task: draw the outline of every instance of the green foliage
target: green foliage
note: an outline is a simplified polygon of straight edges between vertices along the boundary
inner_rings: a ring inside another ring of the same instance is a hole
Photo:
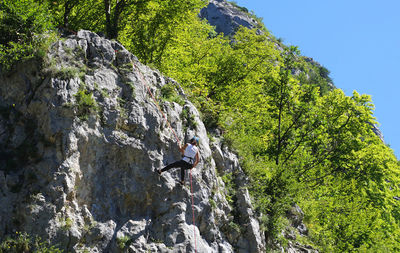
[[[62,79],[67,80],[72,79],[78,77],[83,81],[85,75],[89,68],[82,62],[82,48],[78,46],[74,49],[68,47],[64,43],[63,48],[66,54],[54,56],[50,56],[44,57],[44,60],[42,68],[42,72],[48,75]],[[52,46],[57,46],[56,44]]]
[[[161,95],[164,99],[168,99],[174,96],[176,92],[173,86],[171,85],[163,85],[165,86],[161,87]]]
[[[236,192],[236,187],[234,182],[232,173],[227,173],[221,177],[225,185],[226,193],[226,198],[229,204],[233,206]]]
[[[18,43],[31,42],[37,34],[43,33],[52,28],[51,17],[46,13],[45,8],[46,6],[35,3],[35,1],[23,0],[5,1],[3,0],[0,4],[0,20],[1,18],[0,27],[0,44],[8,46],[10,42]]]
[[[105,32],[105,11],[104,0],[92,0],[88,1],[70,0],[45,0],[44,3],[47,7],[50,13],[52,13],[55,26],[62,27],[71,32],[76,31],[80,29],[85,29],[90,30],[96,32]]]
[[[248,9],[245,7],[240,6],[234,1],[227,1],[241,11],[247,13],[249,13]]]
[[[319,87],[320,92],[322,95],[326,95],[329,92],[334,88],[333,81],[330,76],[330,71],[326,68],[308,58],[300,57],[297,60],[295,67],[302,72],[296,78],[302,83],[310,84],[316,87]]]
[[[187,88],[188,94],[197,100],[201,104],[201,108],[210,108],[209,114],[216,110],[211,109],[210,107],[214,107],[214,102],[208,99],[209,89],[211,85],[211,80],[207,77],[216,70],[216,60],[220,57],[222,57],[223,51],[229,48],[228,41],[220,36],[207,39],[212,31],[212,28],[194,16],[183,24],[177,35],[172,38],[172,46],[166,49],[165,54],[165,60],[161,63],[159,67],[162,71],[176,80],[182,85]]]
[[[217,205],[214,199],[210,198],[209,201],[209,203],[212,209],[214,210],[217,206]]]
[[[241,229],[240,225],[234,222],[235,221],[230,221],[229,224],[230,229],[236,232],[237,233],[241,233]]]
[[[68,230],[72,227],[73,223],[71,219],[69,217],[65,219],[65,221],[63,229]]]
[[[225,123],[226,135],[243,157],[243,166],[252,179],[251,193],[255,199],[258,212],[266,214],[261,223],[271,240],[277,239],[282,229],[282,217],[293,201],[310,204],[307,211],[311,212],[316,200],[312,200],[312,193],[317,189],[325,189],[331,202],[335,200],[333,183],[347,184],[352,180],[369,188],[379,180],[380,184],[373,189],[389,188],[384,185],[384,178],[398,182],[395,159],[388,149],[383,150],[384,146],[374,134],[370,125],[375,123],[372,114],[373,107],[368,96],[356,94],[349,98],[339,89],[322,96],[317,85],[308,83],[300,83],[290,72],[296,65],[299,57],[295,48],[288,48],[280,60],[283,64],[277,68],[272,67],[263,75],[254,75],[258,80],[241,85],[241,81],[235,86],[236,80],[231,77],[241,71],[228,72],[230,78],[229,85],[218,85],[217,95],[228,93],[231,97],[224,96],[220,101],[224,103],[226,110],[222,115]],[[348,225],[343,227],[330,234],[325,231],[332,231],[331,227],[327,228],[318,240],[313,237],[319,246],[323,240],[330,246],[321,246],[328,251],[347,250],[363,247],[369,249],[371,237],[360,237],[356,240],[349,237],[340,237],[344,229],[349,234],[362,232],[348,219]],[[375,198],[368,201],[376,204],[378,210],[387,209],[385,205],[378,203],[386,203],[390,198],[374,193]],[[397,231],[398,220],[393,220],[395,212],[385,213],[391,220],[392,231]],[[357,217],[363,210],[354,209],[348,201],[348,209]],[[342,238],[348,245],[343,247],[338,240],[329,242],[330,238]],[[369,223],[378,226],[383,223],[370,219]],[[384,240],[390,245],[397,245],[388,237]],[[339,222],[340,217],[332,219],[331,226]],[[367,209],[367,214],[373,216],[376,210]],[[380,155],[371,156],[377,153],[373,145],[381,150]],[[230,62],[230,71],[234,68],[235,61]],[[321,209],[316,216],[327,213]],[[396,184],[392,184],[391,189],[397,189]],[[325,220],[321,223],[327,226],[329,222]],[[383,231],[386,226],[381,226],[378,230]],[[354,195],[350,195],[355,204]],[[346,207],[346,201],[340,203]],[[369,193],[376,192],[370,188]],[[345,218],[350,214],[344,212]],[[373,236],[372,230],[367,234]],[[311,228],[314,223],[310,222]]]
[[[41,5],[32,0],[25,0],[7,1],[5,0],[0,2],[0,64],[3,71],[9,71],[16,62],[25,60],[36,57],[43,57],[49,43],[53,37],[48,31],[52,28],[51,16],[47,14],[46,7],[45,5]]]
[[[126,249],[125,248],[128,244],[130,240],[131,240],[129,236],[124,236],[120,237],[117,237],[117,242],[118,248],[122,250],[122,249]]]
[[[303,206],[307,214],[307,221],[312,228],[311,238],[320,245],[326,251],[336,250],[341,251],[377,251],[394,252],[398,251],[399,229],[398,217],[395,210],[398,209],[398,204],[394,197],[399,194],[398,183],[394,183],[398,178],[397,162],[392,152],[372,135],[374,140],[366,140],[369,146],[357,151],[348,163],[346,174],[338,177],[332,177],[326,180],[326,184],[313,190],[308,198],[302,200]],[[352,163],[356,171],[350,171]]]
[[[194,115],[190,113],[190,111],[189,109],[185,107],[185,109],[184,107],[180,116],[181,118],[184,122],[184,126],[185,132],[187,128],[196,129],[197,127],[197,123]]]
[[[147,64],[152,63],[159,65],[163,59],[165,50],[168,48],[172,40],[172,38],[180,27],[180,24],[185,23],[187,16],[197,14],[199,9],[205,5],[205,1],[199,0],[155,0],[151,1],[138,1],[130,11],[130,14],[122,21],[125,25],[120,37],[120,39],[134,54],[138,56],[141,61]]]
[[[54,76],[66,80],[74,78],[78,76],[80,72],[81,71],[77,68],[72,66],[67,66],[63,67],[58,71],[54,73]]]
[[[76,100],[77,113],[78,117],[82,120],[87,120],[90,114],[98,111],[98,106],[93,96],[93,93],[87,90],[83,87],[81,87],[75,96]]]
[[[43,241],[38,237],[33,238],[25,233],[16,232],[16,234],[11,237],[6,237],[0,244],[0,253],[11,253],[30,252],[53,253],[61,253],[62,251],[54,246],[50,246],[47,242]]]
[[[185,104],[185,100],[178,94],[176,85],[172,83],[169,83],[161,87],[161,96],[164,100],[177,103],[182,106]]]
[[[70,230],[73,224],[73,220],[71,218],[67,217],[59,217],[58,220],[59,223],[61,228],[63,231],[67,231]]]

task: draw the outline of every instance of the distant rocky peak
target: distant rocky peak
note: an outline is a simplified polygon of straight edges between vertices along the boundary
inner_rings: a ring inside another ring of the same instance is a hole
[[[241,9],[238,7],[224,0],[210,0],[208,6],[204,8],[200,11],[200,17],[208,20],[211,25],[216,27],[216,33],[222,33],[226,36],[233,35],[239,26],[243,26],[251,29],[257,27],[258,22],[250,16],[245,8]]]

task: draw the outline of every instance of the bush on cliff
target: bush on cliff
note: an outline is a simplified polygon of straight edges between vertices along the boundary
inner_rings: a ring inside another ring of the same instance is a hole
[[[12,237],[8,237],[3,240],[0,244],[0,253],[12,253],[31,252],[54,253],[60,253],[63,252],[54,246],[51,246],[46,242],[42,240],[38,237],[33,238],[26,234],[27,233],[16,232]]]

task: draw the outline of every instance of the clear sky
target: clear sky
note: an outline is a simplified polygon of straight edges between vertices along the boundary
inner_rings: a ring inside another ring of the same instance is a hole
[[[332,0],[328,1],[314,0],[278,0],[274,1],[266,0],[235,0],[237,4],[254,12],[258,17],[262,17],[267,28],[276,38],[282,38],[285,44],[298,46],[302,55],[311,57],[329,70],[336,87],[341,89],[350,97],[354,89],[361,94],[367,94],[372,96],[372,101],[375,105],[374,115],[384,136],[385,141],[395,152],[396,156],[400,160],[400,4],[400,0]]]

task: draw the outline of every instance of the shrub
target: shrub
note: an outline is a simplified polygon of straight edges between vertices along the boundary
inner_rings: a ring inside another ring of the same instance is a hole
[[[241,11],[245,13],[249,13],[249,10],[245,7],[240,6],[234,1],[228,1],[230,4],[237,8]]]
[[[185,133],[188,128],[195,129],[196,131],[197,127],[197,123],[194,115],[189,112],[191,111],[187,108],[184,108],[180,116],[181,118],[184,122],[184,132],[185,130]]]
[[[47,242],[41,240],[41,238],[37,236],[33,238],[26,233],[15,232],[15,235],[6,237],[0,244],[0,253],[10,253],[31,252],[54,253],[61,253],[62,251],[54,246],[50,246]]]
[[[227,190],[226,194],[226,198],[228,202],[230,205],[234,205],[234,201],[236,193],[236,185],[235,185],[232,173],[228,173],[224,175],[223,174],[222,179],[225,184],[225,189]]]
[[[209,203],[212,209],[216,209],[217,205],[214,199],[210,198],[209,201]]]
[[[16,62],[25,60],[36,57],[44,57],[44,49],[48,46],[49,42],[54,37],[49,34],[45,35],[44,33],[50,30],[53,26],[49,15],[44,5],[40,5],[32,0],[27,1],[19,0],[13,1],[2,1],[0,4],[0,63],[3,71],[9,71]]]
[[[127,246],[129,245],[130,237],[128,236],[121,236],[123,237],[118,237],[117,240],[117,244],[119,248],[119,249],[123,249]]]
[[[177,93],[176,88],[174,84],[167,84],[161,87],[161,96],[164,100],[172,102],[175,102],[181,105],[184,105],[185,103],[184,99]]]
[[[98,106],[94,98],[93,99],[93,94],[84,88],[80,88],[76,95],[75,95],[77,103],[77,108],[78,112],[77,113],[78,117],[82,120],[87,120],[90,113],[95,112],[98,110]]]

